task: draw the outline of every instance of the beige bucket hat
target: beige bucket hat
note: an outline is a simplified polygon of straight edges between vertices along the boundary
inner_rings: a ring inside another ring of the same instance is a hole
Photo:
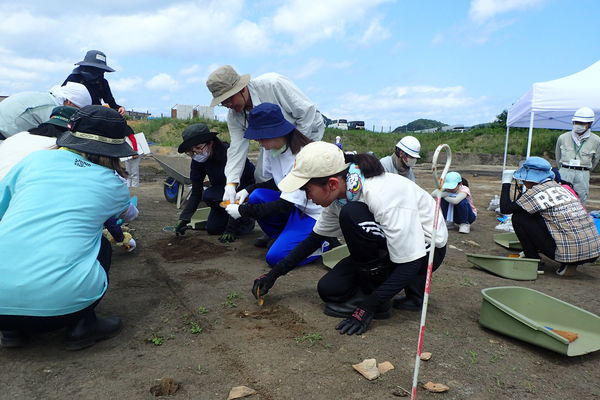
[[[212,94],[214,98],[209,106],[213,107],[221,103],[228,98],[232,96],[246,87],[251,77],[250,74],[239,75],[231,65],[224,65],[210,74],[207,80],[206,85]]]

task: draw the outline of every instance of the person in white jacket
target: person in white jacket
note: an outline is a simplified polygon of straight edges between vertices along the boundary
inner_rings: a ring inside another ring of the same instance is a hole
[[[293,124],[298,131],[314,141],[319,141],[323,136],[325,127],[322,116],[315,105],[291,80],[277,73],[267,73],[252,79],[249,74],[239,75],[229,64],[219,68],[209,75],[206,84],[213,96],[211,107],[219,104],[229,109],[227,120],[228,127],[231,138],[231,144],[228,150],[225,174],[227,180],[223,200],[234,203],[236,191],[248,152],[249,140],[244,138],[244,133],[248,126],[248,114],[251,109],[262,103],[273,103],[280,107],[285,119]],[[256,174],[257,181],[264,181],[261,176],[263,151],[257,161]]]

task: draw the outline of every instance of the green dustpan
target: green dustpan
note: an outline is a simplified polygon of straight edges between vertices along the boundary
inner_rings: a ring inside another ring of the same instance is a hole
[[[535,290],[521,287],[493,287],[482,290],[483,299],[480,314],[479,323],[483,326],[501,333],[568,356],[574,356],[586,354],[600,349],[600,317],[585,310]],[[556,329],[577,334],[578,338],[571,342],[564,337],[556,333]]]
[[[495,243],[499,244],[499,245],[509,249],[516,250],[522,250],[522,246],[520,242],[515,233],[511,232],[506,233],[494,234],[494,239]]]
[[[324,265],[331,269],[340,261],[344,258],[350,255],[347,245],[341,245],[330,250],[322,254],[322,261]]]
[[[537,268],[540,260],[527,258],[517,258],[507,257],[476,254],[466,254],[468,260],[479,268],[505,278],[517,280],[533,280],[537,279]]]
[[[194,230],[200,230],[205,229],[208,218],[211,208],[209,207],[205,207],[203,208],[199,208],[193,215],[189,224]]]

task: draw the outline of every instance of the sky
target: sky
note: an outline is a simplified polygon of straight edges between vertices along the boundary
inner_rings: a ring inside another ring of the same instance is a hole
[[[600,32],[597,25],[600,2],[595,0],[218,0],[177,1],[159,0],[92,0],[80,2],[57,0],[22,0],[18,2],[0,1],[2,24],[0,47],[0,96],[25,91],[44,91],[62,83],[87,50],[96,49],[106,53],[108,65],[117,71],[106,75],[116,100],[127,109],[168,116],[174,104],[208,105],[212,98],[205,84],[207,76],[221,65],[230,64],[241,74],[256,76],[274,71],[288,77],[331,119],[364,120],[368,129],[386,131],[420,118],[434,119],[451,125],[472,125],[491,121],[526,92],[533,83],[555,79],[580,71],[600,59]],[[223,121],[228,110],[216,106],[215,115]]]

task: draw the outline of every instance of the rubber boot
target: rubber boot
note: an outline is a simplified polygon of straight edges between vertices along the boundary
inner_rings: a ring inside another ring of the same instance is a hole
[[[17,330],[9,330],[5,331],[1,331],[0,345],[5,348],[18,348],[24,346],[28,340],[28,336],[24,332]]]
[[[122,323],[121,319],[117,317],[97,318],[82,318],[71,328],[67,330],[65,341],[65,348],[68,350],[80,350],[92,346],[98,341],[108,339],[117,336],[120,332],[122,328]]]

